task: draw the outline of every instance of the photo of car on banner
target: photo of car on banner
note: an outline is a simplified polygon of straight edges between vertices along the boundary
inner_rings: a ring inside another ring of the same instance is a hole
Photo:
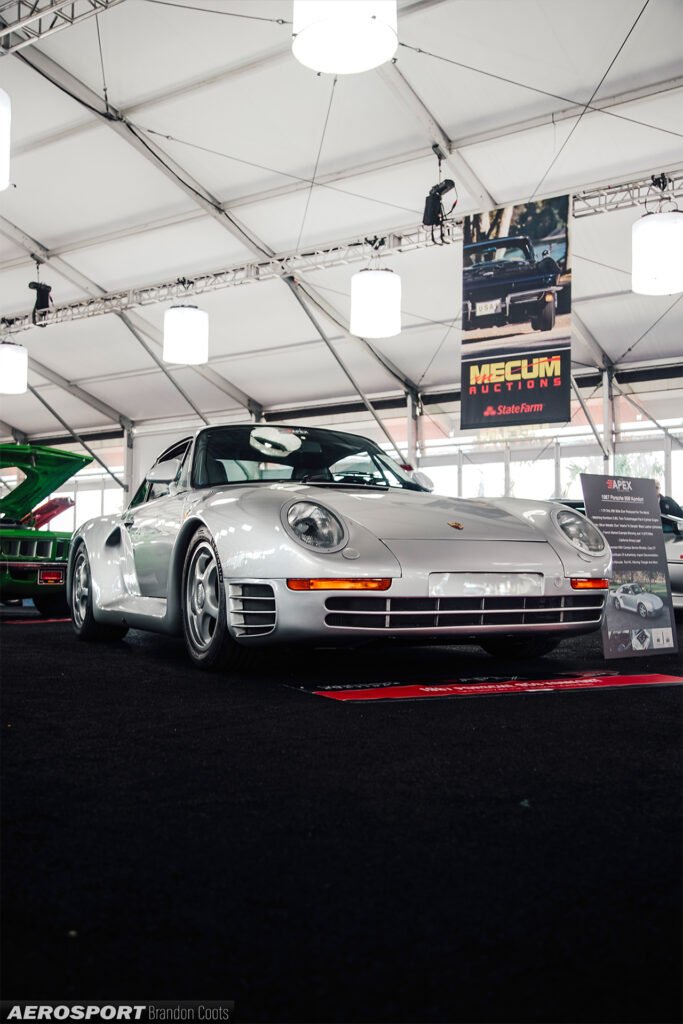
[[[557,503],[509,498],[486,501],[435,496],[367,438],[319,428],[251,424],[208,427],[168,448],[157,460],[123,514],[91,519],[75,532],[69,561],[68,590],[75,633],[82,640],[117,639],[131,627],[184,636],[190,660],[202,669],[224,662],[238,668],[255,648],[287,643],[311,647],[357,646],[374,642],[447,643],[476,642],[489,653],[524,658],[550,652],[563,638],[601,628],[611,570],[611,553],[603,535],[582,515]]]
[[[69,613],[65,592],[66,570],[70,532],[41,530],[74,502],[68,498],[45,499],[71,477],[92,462],[92,458],[63,450],[32,445],[0,444],[0,470],[16,470],[23,478],[9,493],[0,498],[0,602],[19,604],[25,599],[31,599],[41,615],[48,616]]]
[[[565,422],[569,417],[570,375],[571,265],[567,224],[569,198],[564,196],[469,216],[464,220],[462,328],[461,425],[462,429],[539,422]]]

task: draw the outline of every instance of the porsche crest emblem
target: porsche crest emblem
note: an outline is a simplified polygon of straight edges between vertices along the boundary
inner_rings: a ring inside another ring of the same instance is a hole
[[[448,524],[449,527],[459,530],[461,530],[464,528],[464,524],[461,523],[457,521],[449,521]]]

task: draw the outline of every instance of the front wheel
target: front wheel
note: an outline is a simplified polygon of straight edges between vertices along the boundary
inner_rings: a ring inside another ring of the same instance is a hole
[[[520,659],[540,657],[551,652],[559,645],[560,641],[550,637],[511,636],[485,638],[479,641],[480,646],[491,656],[503,658]]]
[[[120,640],[128,633],[128,626],[103,624],[95,621],[93,614],[92,595],[92,581],[89,561],[85,545],[81,543],[75,559],[71,585],[71,607],[72,625],[77,638],[84,641],[93,641]]]
[[[207,529],[201,528],[192,538],[185,557],[182,580],[182,620],[186,649],[194,665],[202,670],[211,670],[225,662],[234,668],[244,667],[251,659],[254,652],[237,644],[230,635],[227,626],[225,588],[220,560],[213,538]]]
[[[648,611],[645,605],[642,602],[638,604],[637,609],[638,613],[641,618],[647,618],[648,614]]]

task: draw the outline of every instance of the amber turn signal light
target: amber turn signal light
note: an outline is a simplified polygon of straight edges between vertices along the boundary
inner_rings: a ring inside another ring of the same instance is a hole
[[[607,589],[609,586],[609,582],[607,579],[599,578],[571,578],[571,585],[572,589],[582,590],[593,589]]]
[[[289,589],[296,591],[329,590],[365,590],[384,591],[390,588],[391,582],[390,578],[363,579],[359,578],[315,578],[313,579],[287,579],[287,585]]]

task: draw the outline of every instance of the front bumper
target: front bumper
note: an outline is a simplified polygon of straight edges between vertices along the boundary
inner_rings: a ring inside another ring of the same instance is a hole
[[[523,596],[468,596],[448,597],[430,596],[428,585],[420,588],[413,579],[396,578],[386,592],[350,591],[291,591],[283,579],[226,580],[229,633],[240,643],[261,645],[301,642],[335,646],[358,643],[375,639],[449,643],[499,634],[553,634],[559,637],[593,631],[600,627],[605,609],[607,590],[575,591],[568,578],[547,580],[542,594]]]

